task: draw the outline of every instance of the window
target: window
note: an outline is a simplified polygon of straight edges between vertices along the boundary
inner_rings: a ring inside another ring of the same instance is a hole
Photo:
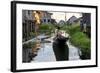
[[[44,19],[44,22],[46,22],[46,19]]]
[[[50,22],[50,19],[48,19],[48,22]]]

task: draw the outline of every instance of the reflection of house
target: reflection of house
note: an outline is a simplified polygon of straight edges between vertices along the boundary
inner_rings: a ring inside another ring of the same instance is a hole
[[[33,14],[33,10],[22,10],[22,16],[23,30],[23,38],[28,38],[25,40],[28,40],[31,34],[31,32],[35,31],[34,30],[34,28],[35,22],[34,24],[35,20]],[[50,23],[51,23],[51,19],[52,21],[51,17],[52,13],[48,13],[47,11],[41,11],[43,14],[41,18],[40,18],[42,23],[47,23],[45,24]]]

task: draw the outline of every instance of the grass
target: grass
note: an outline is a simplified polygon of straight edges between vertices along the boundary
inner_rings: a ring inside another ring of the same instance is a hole
[[[89,59],[90,58],[91,48],[90,50],[91,46],[91,42],[90,38],[88,38],[86,34],[80,31],[80,27],[77,23],[76,25],[66,26],[62,28],[64,30],[68,33],[70,34],[71,38],[70,40],[73,45],[79,48],[80,48],[81,51],[83,56],[82,58],[85,59]]]
[[[82,51],[84,51],[89,52],[90,50],[90,45],[91,41],[90,40],[85,34],[81,32],[78,32],[76,33],[71,36],[71,41],[73,45],[74,43],[74,45],[79,47],[79,49],[80,47]]]

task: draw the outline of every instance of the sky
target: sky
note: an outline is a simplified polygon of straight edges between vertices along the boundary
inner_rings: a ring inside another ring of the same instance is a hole
[[[67,21],[70,17],[75,16],[78,18],[83,16],[82,15],[81,13],[76,13],[68,12],[64,13],[66,12],[51,12],[49,13],[53,13],[51,17],[52,18],[56,20],[56,22],[60,22],[58,21],[63,20],[65,21],[65,16],[66,14],[66,19]]]

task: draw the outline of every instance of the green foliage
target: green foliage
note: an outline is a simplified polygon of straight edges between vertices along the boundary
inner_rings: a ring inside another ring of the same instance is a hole
[[[35,46],[36,42],[31,42],[23,44],[23,49],[30,49]]]
[[[78,33],[76,32],[80,31],[80,26],[76,25],[72,25],[74,26],[69,26],[69,34],[72,35],[75,33]]]
[[[30,32],[30,36],[35,37],[35,32]]]
[[[55,27],[51,24],[41,24],[40,27],[41,30],[51,30]]]
[[[91,41],[86,35],[85,33],[84,35],[84,33],[80,31],[80,26],[78,25],[74,26],[76,25],[72,26],[70,26],[67,30],[69,33],[71,37],[70,41],[71,41],[72,44],[80,48],[82,52],[82,54],[83,54],[85,59],[90,58],[91,49],[90,51],[91,45]]]
[[[49,29],[49,25],[43,24],[41,26],[40,24],[40,29],[43,30],[48,30]]]
[[[51,33],[55,28],[53,24],[41,24],[40,27],[40,33],[45,33],[46,35],[50,35]]]
[[[71,42],[75,45],[86,50],[89,49],[90,49],[90,40],[85,34],[81,32],[78,32],[74,34],[71,36]]]

